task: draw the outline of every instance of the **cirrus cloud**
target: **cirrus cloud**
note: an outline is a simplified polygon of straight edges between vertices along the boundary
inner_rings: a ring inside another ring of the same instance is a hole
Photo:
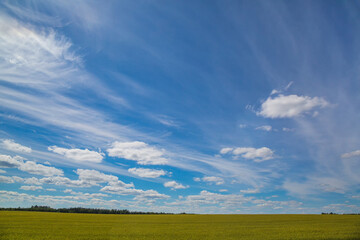
[[[341,158],[349,158],[357,156],[360,156],[360,150],[355,150],[357,151],[348,152],[350,153],[345,153],[341,155]]]

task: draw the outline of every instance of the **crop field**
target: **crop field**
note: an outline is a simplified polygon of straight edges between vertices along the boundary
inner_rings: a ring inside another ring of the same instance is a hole
[[[336,240],[343,239],[360,240],[360,215],[354,215],[113,215],[91,214],[52,213],[42,212],[28,212],[0,211],[0,239],[25,240],[36,239],[57,239],[61,240],[70,239],[85,239],[89,240],[96,239],[164,239],[168,240],[185,239],[214,239],[218,240],[229,239],[259,239],[263,240],[274,239],[278,240],[287,239],[291,240],[301,239],[305,240],[318,239]]]

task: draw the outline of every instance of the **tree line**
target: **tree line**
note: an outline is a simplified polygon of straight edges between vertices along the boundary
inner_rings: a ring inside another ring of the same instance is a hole
[[[52,208],[48,206],[41,206],[35,205],[28,208],[20,208],[22,207],[15,208],[0,208],[0,211],[26,211],[47,212],[51,212],[72,213],[76,213],[107,214],[171,214],[173,213],[157,212],[150,212],[134,211],[130,211],[126,209],[108,209],[86,208],[79,207],[67,208],[57,208],[59,209]]]

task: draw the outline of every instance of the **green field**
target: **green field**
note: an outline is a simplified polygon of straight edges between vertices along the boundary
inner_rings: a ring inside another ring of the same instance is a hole
[[[0,211],[0,239],[26,240],[35,239],[57,239],[61,240],[70,239],[153,239],[159,240],[164,239],[168,240],[179,239],[214,239],[218,240],[229,239],[259,239],[263,240],[274,239],[278,240],[287,239],[291,240],[300,239],[306,240],[321,239],[337,240],[342,239],[360,239],[360,215],[113,215],[57,213]]]

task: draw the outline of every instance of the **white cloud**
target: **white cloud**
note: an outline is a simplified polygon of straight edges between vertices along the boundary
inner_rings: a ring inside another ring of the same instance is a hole
[[[254,129],[258,130],[267,131],[271,131],[272,130],[272,126],[268,125],[263,125],[265,126],[261,126]]]
[[[111,208],[128,208],[130,205],[125,201],[120,201],[112,199],[110,200],[104,200],[99,197],[95,197],[86,193],[74,195],[70,195],[65,196],[61,195],[33,195],[25,193],[20,193],[12,191],[0,191],[0,202],[14,203],[15,202],[21,204],[21,203],[26,205],[31,204],[39,204],[39,203],[50,206],[55,207],[57,206],[60,207],[64,206],[64,204],[75,207],[82,206],[92,207],[97,206],[100,208],[105,206],[109,206]]]
[[[201,180],[201,178],[197,177],[195,177],[192,179],[196,182],[200,182]]]
[[[6,155],[0,155],[0,167],[13,168],[17,168],[22,171],[29,172],[27,173],[45,176],[48,176],[63,175],[63,171],[54,167],[50,167],[40,164],[38,164],[33,161],[23,161],[24,158],[17,156],[13,157]]]
[[[226,154],[232,151],[234,149],[232,148],[223,148],[220,150],[220,154]]]
[[[233,149],[233,153],[235,155],[239,155],[244,158],[254,160],[255,162],[259,162],[271,159],[274,157],[274,154],[272,150],[266,147],[258,148],[259,149],[248,147],[241,147]]]
[[[38,178],[32,177],[30,178],[26,178],[21,180],[26,184],[31,185],[42,185],[42,184]]]
[[[353,157],[360,156],[360,150],[355,150],[357,151],[348,152],[350,153],[345,153],[341,155],[341,158],[349,158]]]
[[[322,108],[327,106],[330,104],[322,98],[316,97],[310,98],[312,97],[304,96],[290,95],[286,96],[282,95],[279,95],[273,98],[270,96],[261,106],[261,110],[257,114],[267,118],[290,118],[298,116],[308,112],[318,107]]]
[[[231,194],[226,195],[215,193],[209,192],[205,190],[202,190],[199,195],[190,195],[185,198],[187,199],[183,201],[179,201],[179,204],[195,205],[218,204],[223,207],[234,207],[234,206],[238,207],[243,204],[251,201],[251,198],[242,196],[243,195]]]
[[[185,186],[181,184],[176,182],[177,181],[168,181],[170,182],[165,182],[164,185],[166,187],[168,187],[172,189],[172,190],[181,189],[185,189],[189,187],[190,186]]]
[[[119,186],[128,188],[130,187],[134,187],[133,183],[127,184],[119,180],[117,176],[102,173],[98,171],[94,170],[77,169],[75,172],[79,175],[79,180],[89,184],[92,185],[96,185],[99,183],[106,183],[106,182],[113,186]]]
[[[270,94],[271,95],[273,95],[279,93],[279,91],[275,89],[273,89]]]
[[[1,176],[0,174],[0,183],[14,183],[14,181],[12,177],[5,176]]]
[[[226,189],[220,189],[219,192],[228,192],[228,190]]]
[[[108,197],[108,195],[107,194],[99,193],[90,193],[76,192],[70,189],[67,189],[62,192],[66,193],[70,193],[69,194],[78,196],[82,198],[83,198],[87,199],[85,198],[101,197]]]
[[[51,188],[47,188],[46,191],[49,191],[54,192],[58,190]]]
[[[40,164],[38,164],[33,161],[27,161],[23,163],[18,167],[19,170],[27,172],[31,174],[46,176],[50,176],[63,175],[63,171],[54,167],[50,167]]]
[[[2,11],[0,17],[0,27],[1,31],[0,40],[0,80],[11,84],[3,85],[0,89],[0,105],[11,113],[18,116],[6,115],[14,120],[37,126],[49,126],[56,127],[59,131],[66,130],[66,134],[76,135],[79,141],[84,139],[96,143],[134,134],[138,132],[128,127],[108,121],[104,113],[89,105],[85,106],[81,101],[65,95],[63,89],[77,89],[81,86],[81,90],[89,92],[102,101],[114,104],[120,107],[128,106],[125,100],[108,88],[98,79],[88,72],[83,66],[82,58],[74,50],[79,48],[73,45],[70,39],[60,33],[50,26],[51,22],[45,20],[44,24],[32,25],[30,21],[23,22],[19,19],[25,19],[30,15],[39,18],[45,17],[35,9],[30,8],[26,11],[17,11],[18,19]],[[7,7],[18,4],[8,2]],[[24,9],[20,5],[17,9]],[[19,16],[23,13],[27,16]],[[88,84],[78,84],[84,82]]]
[[[132,142],[119,142],[117,141],[112,144],[111,148],[107,149],[109,156],[113,157],[117,157],[135,161],[139,164],[144,165],[160,165],[165,164],[169,161],[164,157],[164,150],[160,150],[155,147],[151,147],[147,144],[143,142],[136,141]]]
[[[2,145],[8,150],[12,151],[17,152],[31,153],[32,149],[28,147],[22,145],[14,142],[15,141],[10,139],[6,139],[2,141]]]
[[[201,180],[205,182],[214,183],[217,185],[221,185],[224,184],[224,180],[222,178],[214,176],[206,176],[201,179]]]
[[[168,203],[168,205],[181,207],[182,205],[186,209],[190,208],[197,213],[203,209],[206,213],[211,209],[210,206],[214,206],[213,210],[214,209],[218,209],[220,205],[221,212],[225,212],[234,213],[234,211],[241,212],[247,211],[251,212],[258,211],[262,211],[267,209],[271,211],[285,207],[292,209],[296,209],[302,205],[302,202],[292,201],[275,201],[260,199],[256,199],[253,197],[246,197],[240,194],[224,194],[214,193],[204,190],[197,195],[191,195],[187,196],[184,200],[181,199],[174,202]]]
[[[43,178],[39,179],[39,182],[43,184],[49,184],[61,186],[74,187],[89,187],[93,186],[91,183],[80,180],[72,180],[66,177],[55,176],[51,177]]]
[[[43,189],[41,186],[21,186],[20,189],[29,191],[33,191]]]
[[[6,173],[6,171],[5,171],[1,169],[0,168],[0,173]]]
[[[234,149],[232,148],[224,148],[220,150],[220,154],[225,154],[230,152],[234,155],[238,156],[239,155],[244,158],[254,160],[255,162],[259,162],[267,160],[274,158],[274,152],[270,149],[266,147],[259,148],[245,147],[239,147]]]
[[[130,168],[129,170],[128,168],[128,172],[133,173],[131,174],[137,175],[141,177],[148,178],[156,178],[161,176],[166,175],[166,171],[162,170],[149,169],[141,168]]]
[[[51,164],[49,161],[45,161],[44,164],[48,165],[52,165]]]
[[[161,194],[154,190],[144,190],[132,188],[127,188],[120,186],[105,186],[99,191],[102,191],[114,194],[123,195],[130,195],[137,196],[133,199],[137,200],[146,199],[164,199],[169,198],[169,196],[164,194]]]
[[[240,190],[240,192],[246,194],[251,194],[258,193],[261,191],[258,189],[249,189],[245,190]]]
[[[104,154],[86,149],[70,149],[62,148],[55,146],[51,146],[47,148],[49,149],[48,150],[64,156],[68,159],[69,159],[80,162],[86,162],[101,163],[104,157]]]
[[[246,128],[248,126],[245,124],[241,124],[240,123],[239,128]]]
[[[284,127],[284,128],[281,129],[285,132],[291,132],[295,130],[293,129]]]
[[[12,157],[8,155],[0,155],[0,167],[3,168],[16,168],[20,166],[22,162],[23,158],[19,156]]]

